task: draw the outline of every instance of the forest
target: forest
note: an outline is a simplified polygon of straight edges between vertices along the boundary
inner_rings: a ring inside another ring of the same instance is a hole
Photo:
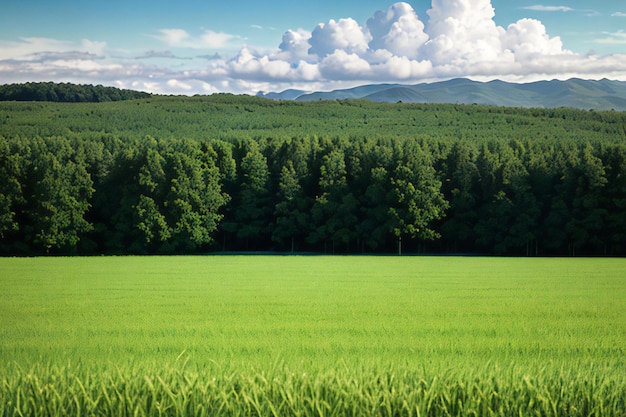
[[[0,101],[37,101],[60,102],[101,102],[125,100],[144,98],[151,97],[149,93],[111,87],[87,85],[78,85],[70,83],[36,82],[19,84],[10,84],[0,85]]]
[[[479,105],[376,103],[360,100],[338,100],[303,103],[271,100],[256,97],[219,94],[193,97],[164,96],[100,103],[0,102],[0,255],[184,254],[217,252],[260,251],[338,254],[382,253],[423,253],[534,256],[626,256],[626,112],[497,107]]]

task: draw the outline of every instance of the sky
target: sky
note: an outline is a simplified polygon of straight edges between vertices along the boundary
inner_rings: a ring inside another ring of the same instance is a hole
[[[252,94],[293,88],[308,91],[325,91],[373,83],[415,84],[463,77],[481,81],[496,79],[515,82],[573,78],[626,80],[626,2],[619,0],[419,0],[404,2],[373,0],[146,0],[2,0],[0,7],[0,84],[47,81],[105,85],[163,94],[208,94],[221,92]]]

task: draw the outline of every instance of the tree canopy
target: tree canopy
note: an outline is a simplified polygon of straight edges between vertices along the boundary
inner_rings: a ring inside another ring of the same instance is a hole
[[[0,101],[36,101],[59,102],[73,103],[80,102],[98,102],[115,101],[145,98],[152,96],[148,93],[112,87],[85,85],[79,85],[67,83],[39,82],[41,83],[32,82],[30,83],[0,85]]]

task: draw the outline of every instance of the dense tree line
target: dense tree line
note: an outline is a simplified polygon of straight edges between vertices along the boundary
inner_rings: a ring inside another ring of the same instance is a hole
[[[81,102],[103,102],[138,99],[152,96],[148,93],[99,85],[78,85],[70,83],[38,82],[30,82],[21,84],[10,84],[0,85],[0,101],[36,101],[59,102],[76,103]]]
[[[622,113],[436,105],[384,105],[359,102],[285,103],[227,95],[208,98],[163,98],[117,104],[77,105],[67,108],[52,104],[16,103],[0,108],[0,253],[9,254],[186,253],[265,250],[335,253],[375,253],[416,252],[534,255],[626,255],[626,116]]]

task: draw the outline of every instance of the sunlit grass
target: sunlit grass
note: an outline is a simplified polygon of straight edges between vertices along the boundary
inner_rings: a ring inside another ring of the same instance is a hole
[[[477,415],[530,413],[584,415],[591,413],[611,415],[626,406],[626,259],[535,259],[419,257],[209,257],[135,257],[0,259],[0,283],[4,292],[0,304],[0,397],[13,399],[4,403],[1,415],[12,415],[18,408],[28,414],[55,401],[58,409],[48,414],[61,415],[80,406],[83,413],[107,414],[114,409],[125,409],[124,414],[156,415],[167,406],[170,414],[281,415],[446,414]]]

